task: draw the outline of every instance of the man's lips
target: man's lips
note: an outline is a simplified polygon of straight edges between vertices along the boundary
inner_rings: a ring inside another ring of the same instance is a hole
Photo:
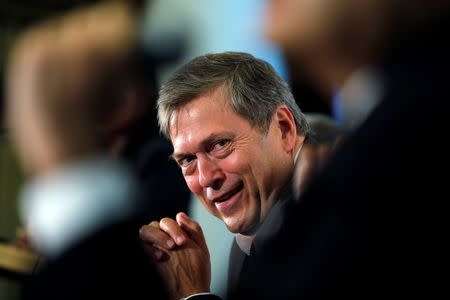
[[[217,203],[225,202],[226,201],[236,194],[242,190],[243,186],[243,182],[240,182],[236,187],[228,192],[224,193],[223,195],[215,197],[216,198],[211,199],[212,202]]]

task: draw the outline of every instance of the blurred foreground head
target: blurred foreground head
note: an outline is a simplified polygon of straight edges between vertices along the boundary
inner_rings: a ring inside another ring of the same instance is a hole
[[[108,1],[89,7],[85,7],[33,27],[21,35],[12,51],[7,72],[7,106],[6,113],[7,125],[26,172],[31,173],[47,171],[62,163],[79,157],[112,150],[128,132],[133,122],[141,118],[151,105],[148,100],[149,95],[155,92],[155,87],[147,86],[139,72],[136,52],[136,37],[138,18],[135,7],[130,1]]]
[[[361,66],[372,63],[384,54],[398,34],[409,31],[449,12],[449,1],[444,0],[297,0],[271,0],[268,5],[265,31],[268,38],[278,44],[294,63],[298,72],[305,72],[328,94],[330,89],[341,85],[353,71]]]

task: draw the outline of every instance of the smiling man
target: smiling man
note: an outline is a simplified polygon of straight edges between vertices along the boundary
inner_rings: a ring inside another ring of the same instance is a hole
[[[199,199],[209,212],[224,222],[230,231],[237,234],[235,246],[239,248],[243,257],[239,264],[255,250],[260,252],[258,245],[261,229],[275,208],[290,199],[291,182],[296,158],[309,134],[310,130],[287,85],[268,63],[244,53],[227,52],[219,54],[211,54],[198,57],[182,67],[162,86],[158,103],[158,114],[161,130],[172,142],[174,149],[173,157],[179,165],[189,188]],[[157,260],[156,264],[167,283],[174,299],[180,298],[203,292],[209,292],[210,276],[209,254],[200,226],[182,212],[174,220],[166,218],[142,227],[140,233],[149,253]],[[237,274],[245,271],[238,265]]]
[[[180,166],[190,190],[196,194],[210,213],[223,220],[231,232],[253,235],[276,201],[281,189],[290,178],[295,154],[304,140],[304,133],[297,134],[293,115],[285,104],[275,108],[274,115],[268,127],[260,128],[235,112],[228,102],[228,92],[221,86],[198,97],[172,113],[169,119],[169,130],[174,149],[174,157]]]

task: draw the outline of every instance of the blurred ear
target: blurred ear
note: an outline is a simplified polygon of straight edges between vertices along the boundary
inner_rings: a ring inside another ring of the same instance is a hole
[[[277,108],[274,118],[274,120],[280,131],[281,135],[283,149],[287,152],[293,152],[295,148],[297,137],[297,132],[295,120],[293,115],[286,105],[282,105]]]

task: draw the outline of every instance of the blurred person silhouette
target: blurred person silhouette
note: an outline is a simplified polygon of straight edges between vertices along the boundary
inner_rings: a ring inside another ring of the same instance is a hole
[[[165,216],[174,216],[179,211],[187,210],[190,199],[190,194],[179,171],[176,163],[168,159],[173,150],[169,141],[159,135],[155,106],[156,102],[158,87],[156,76],[156,68],[175,60],[180,54],[183,48],[182,41],[178,39],[171,43],[165,44],[164,53],[155,46],[144,46],[139,36],[136,45],[130,48],[129,62],[123,74],[116,75],[103,73],[104,86],[109,83],[110,87],[102,86],[103,94],[98,97],[95,117],[96,121],[96,127],[100,130],[101,146],[112,155],[121,159],[129,165],[137,176],[139,187],[139,204],[142,210],[143,222],[149,218],[159,219]],[[73,77],[77,80],[88,82],[98,75],[89,75],[100,65],[94,63]],[[19,246],[29,247],[27,230],[19,230],[20,234],[13,243]],[[98,26],[93,15],[90,20],[75,21],[73,27],[79,26],[82,32],[82,26]],[[145,5],[144,1],[130,1],[129,5],[134,9],[140,9]],[[111,102],[111,106],[104,103],[106,98]]]
[[[236,51],[203,55],[195,58],[177,70],[161,87],[158,102],[158,114],[161,131],[171,140],[174,147],[173,159],[179,164],[188,186],[210,213],[224,222],[228,230],[236,234],[230,259],[230,289],[240,276],[245,276],[245,265],[255,248],[259,249],[259,241],[265,237],[260,234],[264,227],[272,228],[277,226],[278,215],[285,203],[293,200],[292,177],[296,158],[308,161],[308,168],[303,168],[299,180],[307,181],[319,164],[318,143],[286,84],[268,63],[249,54]],[[202,297],[215,297],[210,292],[210,271],[209,253],[200,225],[184,213],[178,213],[175,219],[167,218],[149,223],[141,228],[140,235],[168,287],[172,299]],[[331,124],[318,121],[325,128]]]
[[[323,299],[337,298],[354,299],[378,299],[384,297],[407,298],[412,297],[433,298],[441,293],[445,286],[438,270],[444,259],[442,254],[443,220],[440,215],[442,198],[447,192],[445,176],[436,174],[436,168],[448,167],[448,155],[440,142],[447,128],[445,121],[448,117],[448,92],[449,48],[446,38],[449,34],[450,10],[448,1],[398,0],[330,0],[316,1],[274,0],[269,2],[266,34],[292,57],[295,70],[304,74],[326,95],[337,89],[337,119],[353,130],[320,173],[302,193],[298,202],[287,210],[281,229],[266,240],[266,246],[246,278],[240,282],[235,297]]]
[[[30,239],[33,246],[47,258],[46,263],[25,284],[24,299],[79,299],[95,297],[114,297],[135,299],[148,298],[165,298],[165,289],[138,240],[138,229],[143,219],[141,214],[148,215],[149,211],[143,211],[139,193],[139,183],[132,169],[123,160],[111,158],[111,151],[123,151],[123,139],[135,140],[129,131],[146,118],[145,114],[151,112],[151,95],[155,86],[146,86],[140,58],[137,52],[136,29],[139,20],[129,2],[109,1],[94,6],[81,8],[33,27],[20,36],[12,52],[7,73],[7,98],[6,113],[8,129],[23,167],[29,179],[22,191],[21,210],[25,223],[31,232]],[[154,187],[177,190],[166,169],[169,165],[164,143],[160,146],[156,140],[145,156],[146,178],[159,178],[163,180]],[[159,201],[160,192],[156,190],[146,201]]]

